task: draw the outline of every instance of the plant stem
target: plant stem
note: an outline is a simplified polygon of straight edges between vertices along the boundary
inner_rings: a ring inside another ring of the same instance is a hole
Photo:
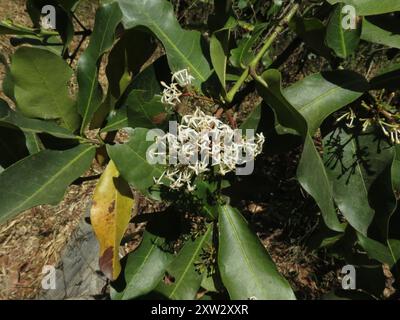
[[[283,30],[293,17],[300,6],[296,3],[288,12],[275,28],[274,30],[266,40],[264,44],[260,50],[244,71],[238,80],[230,90],[227,94],[226,99],[227,102],[230,103],[232,102],[237,92],[250,74],[253,78],[256,77],[255,79],[260,80],[255,71],[256,68],[259,62],[273,43],[277,37]]]

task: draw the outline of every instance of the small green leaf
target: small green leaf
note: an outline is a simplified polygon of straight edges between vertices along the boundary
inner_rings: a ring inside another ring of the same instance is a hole
[[[195,299],[197,293],[200,288],[203,276],[196,268],[195,264],[201,261],[200,255],[204,247],[210,240],[212,228],[212,225],[209,225],[206,232],[203,235],[199,236],[194,240],[189,239],[180,251],[178,255],[167,268],[168,275],[174,279],[173,283],[167,283],[162,280],[155,290],[169,299],[180,300],[191,300]]]
[[[352,54],[356,49],[358,45],[360,40],[361,30],[361,25],[362,24],[358,23],[356,29],[345,29],[342,24],[344,17],[343,10],[344,4],[337,4],[329,20],[327,27],[326,43],[335,53],[338,57],[342,58],[346,58]]]
[[[214,32],[210,40],[210,54],[212,63],[215,71],[219,79],[224,91],[226,88],[226,71],[227,63],[229,52],[229,45],[231,29],[235,27],[236,23],[235,19],[229,19],[224,27]]]
[[[252,129],[256,131],[258,127],[261,117],[261,104],[257,106],[251,111],[251,112],[240,126],[240,129],[244,130],[248,129]]]
[[[177,237],[177,232],[176,225],[178,222],[173,212],[162,212],[154,214],[147,223],[142,242],[136,250],[128,255],[124,269],[123,274],[126,285],[123,289],[115,287],[111,292],[111,298],[114,300],[124,300],[133,299],[147,294],[157,286],[163,278],[167,268],[175,257],[171,251],[171,245],[170,241],[176,241]]]
[[[230,63],[235,67],[240,68],[244,68],[249,65],[252,59],[254,58],[253,47],[260,38],[262,34],[265,30],[268,24],[264,23],[260,23],[255,26],[251,34],[245,34],[242,39],[238,43],[237,48],[231,50]]]
[[[255,298],[261,300],[278,300],[282,299],[289,300],[295,299],[295,296],[288,282],[280,275],[268,253],[255,234],[250,228],[242,215],[232,207],[226,205],[219,208],[219,238],[218,265],[223,283],[227,289],[231,299],[238,300],[247,300],[251,298]]]

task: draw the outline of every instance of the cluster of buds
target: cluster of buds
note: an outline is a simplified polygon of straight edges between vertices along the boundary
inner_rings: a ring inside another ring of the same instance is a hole
[[[363,101],[361,104],[366,110],[372,114],[371,117],[363,118],[358,119],[362,127],[362,131],[365,132],[370,126],[374,125],[378,125],[381,129],[384,135],[388,137],[393,144],[400,144],[400,117],[396,114],[385,110],[382,106],[378,106],[378,108],[373,108],[367,104]],[[356,115],[354,111],[350,107],[348,111],[335,120],[338,122],[346,119],[346,126],[350,128],[354,128],[354,122],[356,119]]]
[[[180,98],[182,94],[181,89],[185,87],[190,85],[194,79],[190,74],[187,69],[183,69],[173,73],[170,85],[167,85],[165,82],[161,81],[161,84],[164,88],[161,100],[162,103],[174,106],[178,103],[181,103]]]
[[[185,187],[189,192],[195,189],[193,182],[196,176],[211,171],[213,167],[216,168],[215,172],[222,175],[235,170],[245,169],[247,168],[237,168],[237,166],[247,164],[253,161],[255,157],[261,153],[263,144],[265,140],[262,132],[254,137],[253,130],[246,130],[246,136],[242,136],[240,129],[233,129],[215,117],[204,114],[201,110],[197,109],[193,115],[184,115],[179,125],[175,123],[176,127],[171,130],[171,122],[170,125],[170,132],[166,134],[157,136],[155,145],[157,150],[150,153],[152,157],[157,156],[160,162],[167,165],[167,168],[160,177],[154,177],[155,184],[163,184],[164,179],[169,180],[169,188],[177,190]],[[241,174],[251,174],[244,170]]]

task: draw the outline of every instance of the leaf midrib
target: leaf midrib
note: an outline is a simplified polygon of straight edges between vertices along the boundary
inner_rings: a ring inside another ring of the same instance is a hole
[[[175,293],[180,286],[180,285],[185,277],[190,268],[193,264],[195,259],[198,255],[201,248],[202,248],[205,241],[208,235],[211,230],[211,228],[210,226],[205,235],[203,235],[203,239],[202,239],[191,257],[184,270],[184,271],[179,279],[176,284],[176,285],[173,290],[170,294],[169,297],[174,297]]]
[[[75,157],[64,166],[54,175],[46,182],[40,187],[39,186],[38,190],[28,197],[11,211],[5,215],[5,219],[6,218],[18,211],[21,208],[27,203],[40,193],[48,186],[52,183],[63,173],[76,162],[88,152],[92,150],[93,148],[94,147],[89,147]]]

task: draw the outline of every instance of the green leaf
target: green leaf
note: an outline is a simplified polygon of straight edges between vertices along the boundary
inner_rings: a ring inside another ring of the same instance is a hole
[[[139,26],[144,26],[151,30],[162,43],[166,51],[170,67],[173,72],[187,68],[195,78],[194,83],[197,88],[201,88],[201,83],[205,82],[211,74],[211,70],[209,64],[202,51],[202,40],[200,32],[196,31],[189,31],[182,29],[174,15],[173,7],[171,3],[165,0],[139,0],[135,1],[127,0],[118,0],[123,16],[123,23],[126,29],[130,29]]]
[[[358,242],[363,248],[367,253],[369,257],[378,261],[384,264],[388,264],[390,268],[395,264],[400,257],[400,249],[396,252],[392,252],[390,248],[381,243],[370,238],[368,238],[361,234],[357,233]]]
[[[331,56],[330,49],[325,45],[326,27],[319,19],[315,18],[304,18],[296,16],[292,19],[290,23],[290,27],[297,33],[300,38],[302,38],[306,45],[310,48],[316,53],[326,58],[330,58]]]
[[[335,53],[338,57],[342,58],[346,58],[354,52],[358,46],[360,40],[361,30],[361,25],[362,24],[358,23],[356,29],[346,29],[342,26],[342,22],[344,18],[344,15],[342,11],[344,6],[343,4],[337,4],[329,20],[327,27],[326,43]]]
[[[167,115],[164,104],[161,101],[161,96],[155,95],[148,100],[148,91],[136,89],[131,91],[127,99],[126,103],[128,107],[127,112],[129,126],[133,128],[139,127],[146,128],[153,128],[160,127],[160,125],[166,121]]]
[[[364,17],[362,24],[362,30],[361,39],[367,41],[391,47],[400,49],[400,29],[397,18],[390,15],[380,15],[378,16]]]
[[[240,126],[240,129],[244,130],[249,129],[257,130],[261,117],[261,104],[257,106],[251,111],[251,112]]]
[[[75,107],[75,103],[69,96],[67,84],[72,75],[72,70],[62,58],[46,50],[32,47],[22,47],[17,50],[12,59],[11,72],[13,81],[15,86],[14,91],[18,109],[25,116],[34,118],[51,119],[58,119],[64,127],[71,131],[75,131],[79,125],[79,116],[76,111]]]
[[[288,282],[278,272],[275,265],[264,247],[256,235],[252,232],[243,216],[235,209],[227,205],[220,207],[219,214],[219,238],[218,265],[223,283],[227,289],[231,299],[238,300],[246,300],[254,297],[260,300],[268,300],[295,299],[295,296]]]
[[[36,133],[25,133],[26,145],[28,150],[31,155],[39,152],[44,149],[45,149],[39,137]]]
[[[379,90],[384,89],[390,91],[390,92],[395,91],[400,87],[400,64],[396,63],[386,67],[379,71],[379,73],[374,77],[370,81],[371,90]]]
[[[115,36],[115,30],[118,24],[121,20],[122,15],[117,3],[113,3],[99,7],[96,16],[94,29],[88,47],[79,59],[78,66],[78,73],[77,75],[79,87],[78,102],[78,111],[82,116],[81,135],[91,120],[94,114],[99,107],[103,99],[103,94],[101,86],[98,81],[98,68],[99,62],[102,56],[113,44]]]
[[[171,216],[170,212],[163,212],[154,216],[148,223],[140,246],[133,252],[128,255],[124,269],[123,274],[126,285],[124,288],[114,288],[111,292],[111,298],[114,300],[124,300],[133,299],[145,295],[154,289],[164,277],[166,269],[173,260],[174,256],[171,252],[171,246],[170,241],[176,240],[176,236],[175,223],[177,223],[175,216]],[[170,223],[174,223],[166,230],[165,226]]]
[[[109,116],[107,119],[107,124],[102,128],[100,132],[105,132],[116,131],[118,130],[129,126],[128,122],[127,111],[127,106],[125,106],[117,110],[110,112]]]
[[[121,80],[129,74],[128,78],[137,75],[144,63],[149,59],[155,48],[154,42],[149,34],[137,29],[132,29],[124,32],[121,38],[114,46],[109,55],[106,70],[107,76],[109,83],[109,89],[112,95],[115,99],[119,98],[123,92],[121,89]]]
[[[322,216],[327,226],[331,229],[337,231],[343,231],[343,227],[340,223],[338,219],[332,198],[332,190],[322,161],[313,143],[305,118],[286,100],[281,91],[281,76],[278,70],[271,69],[266,71],[262,76],[268,87],[265,86],[261,83],[258,84],[258,91],[263,98],[274,110],[279,123],[283,126],[297,131],[304,139],[304,148],[297,171],[297,176],[299,181],[302,186],[315,200],[321,210]]]
[[[396,153],[394,161],[392,167],[392,180],[394,191],[400,193],[400,146],[396,146],[395,149],[395,153]]]
[[[4,100],[0,99],[0,126],[5,126],[19,129],[28,134],[42,133],[46,133],[54,136],[59,138],[68,139],[76,139],[79,138],[68,130],[59,126],[52,122],[34,119],[27,118],[19,113],[12,110],[7,104]]]
[[[195,263],[200,263],[200,255],[205,245],[209,242],[211,237],[212,225],[209,225],[206,232],[203,235],[199,236],[194,240],[189,239],[180,251],[178,255],[167,268],[168,275],[174,279],[173,283],[168,284],[163,281],[162,280],[155,290],[169,299],[180,300],[191,300],[195,299],[197,293],[200,288],[203,276],[196,269]]]
[[[394,150],[386,140],[380,140],[372,133],[353,135],[342,129],[338,128],[324,138],[324,161],[333,189],[333,195],[338,207],[348,222],[360,233],[366,236],[370,225],[375,218],[381,226],[383,238],[387,233],[387,221],[395,209],[396,205],[396,200],[393,193],[390,172],[394,157]]]
[[[268,24],[264,23],[260,23],[255,26],[253,31],[250,36],[250,34],[245,34],[242,39],[238,43],[237,48],[231,50],[230,63],[235,67],[240,68],[244,68],[249,65],[251,61],[255,56],[252,49],[263,33],[268,25]]]
[[[318,73],[308,76],[292,85],[284,90],[283,94],[290,104],[296,108],[306,120],[309,127],[310,134],[314,134],[324,120],[331,114],[361,97],[364,92],[368,91],[369,87],[367,80],[362,76],[355,72],[347,70],[337,70]]]
[[[94,156],[94,147],[86,145],[81,145],[74,148],[63,151],[59,151],[45,150],[30,156],[16,163],[8,168],[0,174],[0,223],[6,221],[21,212],[32,207],[43,204],[48,204],[55,205],[61,200],[68,185],[76,179],[88,169]]]
[[[0,35],[34,35],[36,34],[35,30],[27,28],[26,27],[14,24],[12,21],[8,20],[2,20],[4,21],[0,21]]]
[[[374,0],[326,0],[331,4],[342,3],[346,4],[351,5],[355,7],[357,15],[364,16],[369,15],[373,15],[391,12],[400,11],[400,3],[396,0],[382,0],[378,1]]]
[[[146,137],[149,130],[142,128],[137,128],[135,129],[126,129],[129,134],[129,141],[124,144],[119,144],[112,146],[108,145],[107,150],[109,155],[116,165],[121,175],[128,183],[141,192],[146,195],[149,195],[149,189],[154,183],[153,177],[159,178],[164,171],[161,165],[151,165],[146,158],[146,153],[149,148],[155,141],[146,141]]]
[[[236,26],[236,20],[233,18],[229,19],[224,27],[214,32],[210,40],[210,53],[212,64],[220,82],[224,91],[226,88],[226,71],[227,63],[229,52],[229,45],[231,29]]]

